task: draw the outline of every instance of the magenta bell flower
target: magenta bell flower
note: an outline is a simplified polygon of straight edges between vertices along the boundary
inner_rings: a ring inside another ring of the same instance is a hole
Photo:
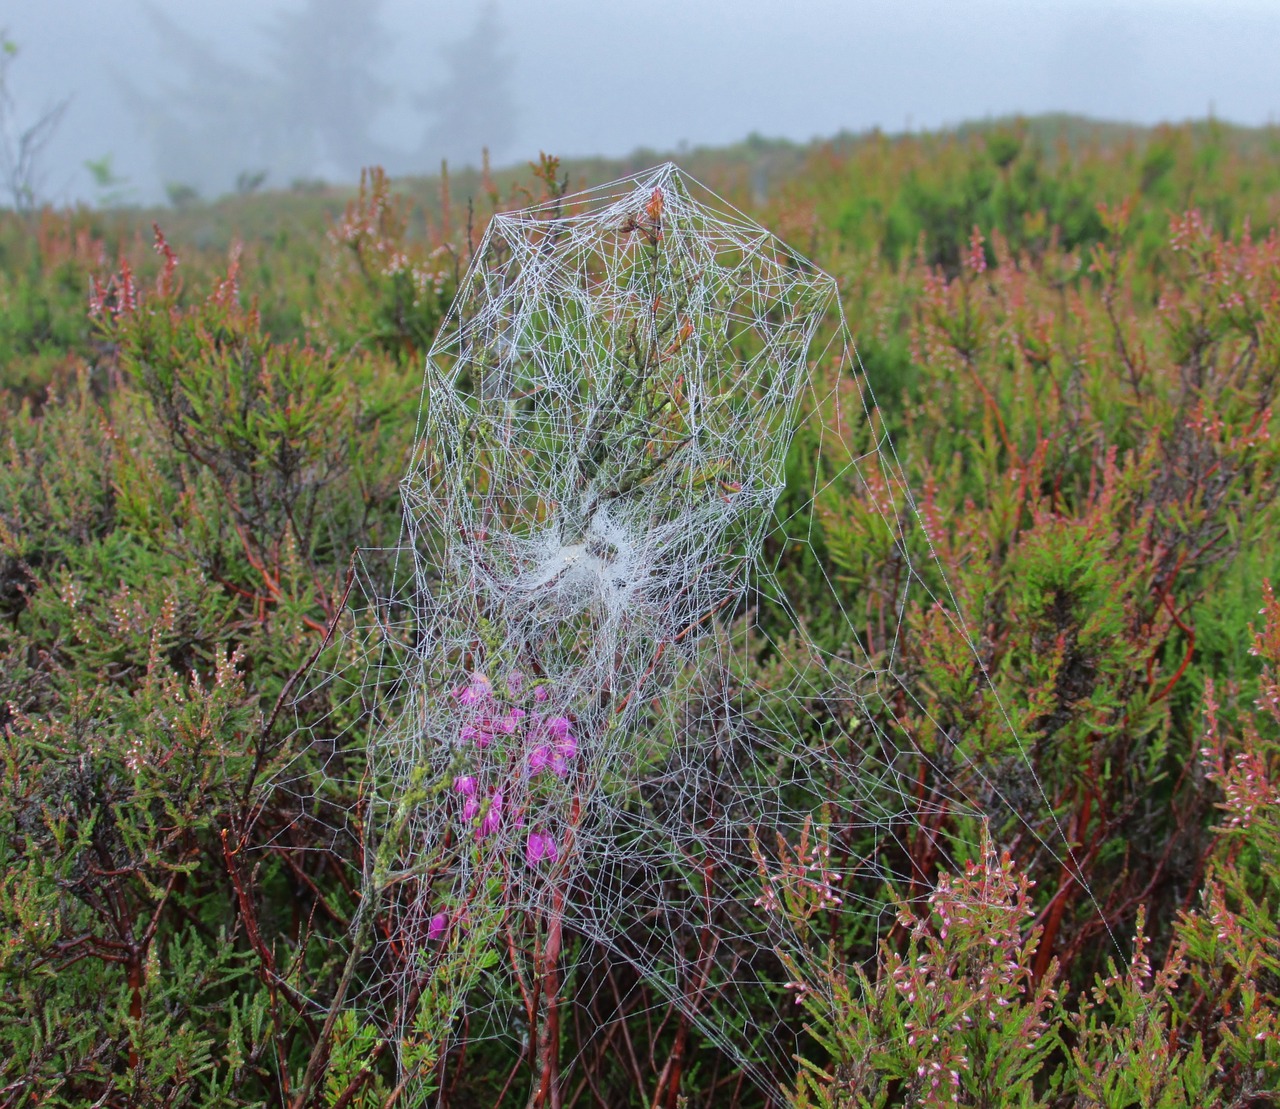
[[[545,770],[550,769],[558,778],[565,779],[569,772],[569,762],[577,753],[577,740],[570,729],[571,723],[565,716],[550,717],[541,725],[541,729],[550,736],[551,742],[539,745],[529,756],[529,769],[532,777]]]
[[[499,731],[508,735],[514,734],[518,726],[519,721],[526,715],[524,710],[517,708],[513,708],[507,715],[494,721],[494,727]]]
[[[454,694],[459,703],[464,706],[473,706],[489,699],[492,694],[492,687],[487,677],[478,672],[473,674],[469,684],[456,690]]]
[[[465,742],[472,742],[481,749],[487,748],[492,739],[492,732],[483,727],[467,724],[461,730],[460,737]],[[488,725],[488,721],[483,722]]]
[[[529,757],[529,770],[531,776],[536,776],[549,766],[552,758],[552,753],[550,747],[546,745],[541,745],[532,751]]]
[[[558,856],[558,849],[554,838],[550,833],[531,832],[527,838],[526,855],[527,864],[531,867],[543,861],[555,861]]]
[[[484,838],[496,832],[500,826],[503,797],[501,791],[496,791],[491,795],[489,807],[476,830],[476,838]]]
[[[447,928],[448,920],[447,912],[441,911],[432,916],[429,921],[427,931],[428,940],[433,941],[440,939],[444,934]]]

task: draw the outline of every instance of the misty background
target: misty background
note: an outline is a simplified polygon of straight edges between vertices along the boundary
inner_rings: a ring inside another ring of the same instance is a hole
[[[356,181],[361,166],[380,162],[394,175],[436,172],[441,162],[477,165],[486,146],[496,166],[537,158],[540,149],[562,156],[623,155],[643,146],[663,151],[735,142],[753,133],[802,141],[843,131],[932,129],[990,117],[1058,111],[1144,124],[1209,116],[1246,125],[1271,124],[1280,108],[1280,3],[1275,0],[984,0],[702,0],[222,0],[218,3],[74,0],[0,1],[0,26],[19,50],[7,64],[10,130],[67,104],[41,157],[35,187],[41,200],[139,204],[213,197],[230,191]]]

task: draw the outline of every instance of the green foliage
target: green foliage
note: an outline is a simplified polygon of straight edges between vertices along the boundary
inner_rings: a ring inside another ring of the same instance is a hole
[[[1057,1030],[1049,1021],[1061,1013],[1049,977],[1037,981],[1031,968],[1040,931],[1023,934],[1023,923],[1033,914],[1028,880],[1014,876],[1010,856],[996,857],[984,834],[980,855],[958,880],[942,876],[922,912],[899,908],[898,932],[907,937],[904,953],[887,940],[881,944],[874,981],[863,969],[840,970],[833,954],[820,981],[801,980],[794,985],[814,1015],[817,1040],[831,1058],[825,1069],[805,1060],[793,1103],[797,1108],[876,1107],[900,1104],[939,1107],[960,1104],[991,1109],[1002,1106],[1046,1106],[1035,1081],[1058,1047]]]
[[[456,249],[444,243],[433,247],[408,241],[409,204],[392,194],[390,181],[380,168],[363,172],[358,196],[348,204],[345,214],[329,233],[336,247],[312,325],[318,336],[345,349],[364,344],[392,355],[406,365],[416,364],[426,353],[450,301],[457,281],[459,261]]]
[[[867,427],[856,381],[831,382],[830,408],[793,442],[780,516],[805,549],[774,536],[768,554],[815,640],[838,651],[849,632],[825,598],[833,581],[865,651],[903,673],[916,702],[874,702],[870,722],[834,706],[812,732],[890,763],[871,779],[917,783],[912,794],[833,796],[816,838],[842,859],[876,858],[909,887],[845,890],[899,923],[884,935],[851,923],[796,876],[777,911],[797,914],[813,949],[790,973],[812,1031],[791,1098],[795,1105],[1244,1105],[1273,1103],[1280,1085],[1280,797],[1280,611],[1263,582],[1275,574],[1277,453],[1273,408],[1280,366],[1280,251],[1273,199],[1280,177],[1268,138],[1213,125],[1128,134],[1035,119],[943,136],[849,139],[807,151],[762,141],[689,164],[836,275],[884,424]],[[481,929],[440,946],[400,1038],[352,1015],[350,997],[377,974],[361,945],[380,920],[360,899],[359,742],[333,753],[314,816],[266,783],[285,762],[320,786],[318,760],[281,706],[313,658],[330,667],[354,548],[394,543],[400,527],[397,491],[416,423],[421,361],[481,227],[446,194],[527,201],[511,179],[459,178],[418,208],[374,170],[356,191],[259,192],[164,213],[174,246],[134,215],[75,212],[0,216],[0,656],[0,1089],[13,1104],[387,1104],[435,1088],[447,1105],[490,1104],[528,1076],[502,1045],[478,1038],[442,1052],[465,990],[504,947]],[[751,1105],[668,1001],[628,967],[572,937],[585,959],[563,988],[588,1018],[563,1033],[583,1102]],[[782,640],[754,651],[757,682],[785,686],[806,666]],[[877,837],[855,803],[905,807],[902,837]],[[863,459],[882,431],[892,433],[909,487]],[[303,724],[334,711],[340,694],[321,685],[298,706]],[[916,513],[909,549],[888,540],[883,515]],[[565,167],[545,158],[534,184],[546,197],[563,189]],[[743,167],[766,164],[770,198],[752,200]],[[986,814],[948,810],[943,795],[991,798]],[[984,848],[952,875],[943,861],[979,839]],[[567,168],[612,177],[617,165]]]
[[[3,387],[14,394],[40,400],[49,384],[57,390],[72,385],[83,361],[92,357],[95,348],[84,300],[88,272],[105,261],[105,248],[93,219],[84,212],[59,216],[46,211],[35,218],[34,235],[30,226],[0,217],[0,364],[3,368]]]
[[[1103,229],[1096,210],[1097,190],[1091,167],[1052,166],[1041,145],[1012,130],[996,130],[981,144],[936,141],[925,160],[917,152],[890,195],[857,190],[834,215],[832,224],[845,240],[861,246],[877,245],[886,259],[896,263],[923,249],[925,260],[952,273],[958,271],[973,226],[1001,226],[1016,249],[1044,246],[1053,227],[1058,243],[1070,249],[1101,240]],[[894,157],[882,139],[878,152],[883,157]],[[878,243],[865,238],[873,229],[881,233]]]
[[[6,804],[0,807],[4,932],[15,940],[0,971],[6,1072],[28,1098],[73,1105],[95,1100],[170,1104],[249,1103],[296,1083],[314,1047],[310,997],[332,993],[339,969],[321,941],[343,933],[352,906],[343,886],[320,888],[311,873],[338,862],[269,859],[241,869],[251,824],[264,834],[293,817],[265,804],[264,778],[296,749],[288,728],[277,729],[277,700],[318,650],[343,601],[346,565],[358,541],[398,533],[396,483],[405,463],[415,404],[391,373],[361,356],[272,341],[238,295],[237,259],[205,298],[187,299],[177,280],[177,259],[157,233],[161,267],[154,288],[141,289],[129,266],[94,293],[98,347],[111,355],[100,371],[115,383],[101,403],[83,370],[61,397],[49,392],[39,413],[28,402],[6,412],[1,538],[5,571],[4,675]]]

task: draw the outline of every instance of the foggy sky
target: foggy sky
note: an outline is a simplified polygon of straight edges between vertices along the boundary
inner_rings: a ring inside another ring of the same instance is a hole
[[[502,162],[526,161],[542,150],[566,156],[733,142],[752,132],[801,140],[845,130],[919,130],[993,116],[1063,110],[1109,119],[1148,123],[1208,116],[1245,124],[1271,123],[1280,111],[1280,3],[1275,0],[983,0],[498,0],[492,5],[504,66],[509,121],[467,124],[496,134],[474,134],[473,161],[485,143],[496,147]],[[58,202],[96,195],[83,161],[109,155],[131,201],[155,201],[175,172],[159,162],[157,124],[140,119],[139,96],[161,105],[177,91],[200,92],[171,43],[167,52],[144,0],[0,0],[0,24],[22,50],[11,71],[13,98],[29,116],[68,96],[71,104],[47,156],[43,195]],[[440,110],[467,69],[462,46],[485,6],[480,0],[381,0],[376,48],[367,60],[381,97],[366,124],[368,161],[387,161],[401,173],[439,168],[424,104]],[[277,57],[267,29],[301,9],[306,0],[153,0],[152,8],[226,65],[228,89],[253,99],[255,86],[240,74],[270,73]],[[272,139],[248,133],[215,151],[221,179],[189,183],[215,193],[271,155]],[[300,149],[286,171],[339,180],[354,171],[324,154]]]

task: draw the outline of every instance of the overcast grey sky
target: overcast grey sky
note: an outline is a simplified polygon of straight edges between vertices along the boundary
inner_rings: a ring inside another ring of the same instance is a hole
[[[489,141],[508,162],[535,157],[540,149],[564,155],[625,153],[637,147],[730,142],[753,132],[802,140],[842,130],[932,128],[985,116],[1063,110],[1145,123],[1207,116],[1248,124],[1266,124],[1280,114],[1280,0],[605,0],[494,0],[509,105],[506,138],[499,122],[475,122],[472,130],[494,129],[501,141],[477,132],[472,150]],[[225,171],[218,180],[189,181],[207,193],[225,189],[238,172],[267,166],[273,141],[247,125],[228,108],[221,138],[205,137],[206,120],[239,91],[253,104],[256,87],[243,74],[271,74],[281,46],[268,31],[283,17],[316,7],[315,0],[149,0],[72,0],[0,0],[0,23],[22,50],[11,74],[14,98],[28,114],[69,95],[72,103],[48,155],[44,192],[56,201],[94,195],[83,161],[109,154],[137,200],[158,198],[162,182],[210,173],[203,163],[178,166],[172,131],[177,126]],[[448,101],[471,54],[456,44],[474,34],[483,0],[383,0],[373,9],[356,6],[369,0],[345,0],[348,10],[376,10],[383,44],[357,60],[382,84],[376,104],[360,122],[371,159],[397,149],[399,170],[434,168],[427,116],[423,94],[444,82]],[[164,18],[231,73],[223,86],[195,73],[156,29]],[[306,163],[312,176],[342,177],[355,172],[333,155],[298,153],[268,183]],[[202,115],[169,118],[168,147],[159,138],[165,105],[202,97]],[[139,96],[152,105],[150,125],[140,118]]]

